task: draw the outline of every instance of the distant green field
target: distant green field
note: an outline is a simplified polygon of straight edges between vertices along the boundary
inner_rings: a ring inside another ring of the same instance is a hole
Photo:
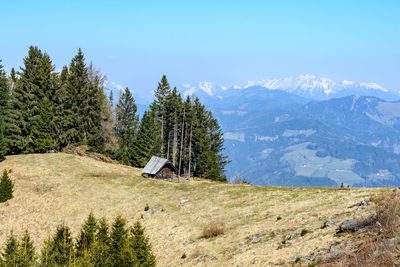
[[[335,158],[329,156],[325,157],[317,157],[316,154],[317,151],[306,148],[311,143],[304,143],[295,145],[288,148],[288,152],[280,160],[293,164],[297,176],[316,177],[327,177],[339,184],[342,182],[347,185],[351,185],[364,182],[364,180],[357,174],[352,171],[352,166],[357,162],[353,159],[346,159],[346,160]]]

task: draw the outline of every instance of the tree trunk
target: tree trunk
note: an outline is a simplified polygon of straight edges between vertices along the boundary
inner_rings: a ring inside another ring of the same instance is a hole
[[[164,136],[163,127],[164,121],[163,123],[164,117],[163,111],[162,109],[161,120],[161,133],[160,131],[161,137],[160,135],[161,139],[160,152],[160,157],[163,157],[164,143]]]
[[[174,127],[173,140],[172,157],[172,162],[175,167],[176,162],[177,148],[177,133],[178,129],[177,124],[177,112],[175,108],[174,119]]]
[[[185,125],[185,110],[184,108],[183,116],[183,120],[181,128],[182,130],[181,129],[181,134],[180,149],[179,160],[178,175],[180,175],[181,171],[182,154],[182,149],[184,145],[183,143],[184,141]]]
[[[189,158],[188,169],[188,177],[190,180],[191,170],[191,163],[192,157],[191,153],[192,137],[192,130],[193,122],[191,122],[190,131],[189,146],[189,155],[188,160]]]

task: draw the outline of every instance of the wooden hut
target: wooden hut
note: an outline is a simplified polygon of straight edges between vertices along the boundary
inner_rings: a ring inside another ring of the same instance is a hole
[[[141,174],[145,177],[150,177],[158,179],[173,179],[174,173],[177,173],[176,169],[168,159],[162,158],[155,156],[153,156],[149,161],[144,168]]]

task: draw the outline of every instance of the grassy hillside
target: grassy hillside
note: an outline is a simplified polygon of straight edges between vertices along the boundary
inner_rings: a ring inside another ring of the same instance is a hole
[[[111,220],[117,213],[125,216],[131,224],[143,214],[143,222],[160,266],[199,265],[199,266],[266,265],[290,263],[297,255],[308,256],[313,254],[322,257],[332,244],[343,243],[348,239],[348,235],[334,236],[337,226],[320,230],[325,220],[333,219],[337,224],[346,219],[362,216],[369,208],[356,212],[357,207],[350,206],[376,193],[383,189],[358,189],[340,190],[336,188],[296,188],[262,187],[216,183],[205,181],[168,182],[141,178],[139,169],[120,165],[104,163],[93,159],[68,154],[58,153],[56,154],[37,154],[10,156],[0,164],[0,171],[5,168],[13,170],[11,177],[15,183],[13,200],[0,204],[0,245],[4,244],[6,237],[11,230],[20,235],[28,227],[36,246],[40,245],[50,232],[55,230],[56,225],[64,221],[73,229],[74,235],[91,210],[98,217],[104,216]],[[225,234],[209,239],[200,238],[203,228],[209,224],[223,222],[226,227]],[[290,240],[291,244],[282,245],[282,241],[294,232],[301,232],[304,228],[311,232]],[[146,203],[150,206],[152,212],[143,212]],[[180,259],[184,252],[188,258]],[[186,240],[193,240],[185,245]]]

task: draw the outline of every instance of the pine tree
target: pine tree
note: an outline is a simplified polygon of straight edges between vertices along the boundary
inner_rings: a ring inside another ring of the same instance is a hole
[[[127,240],[126,220],[124,219],[119,215],[115,218],[113,225],[112,223],[112,230],[110,236],[110,254],[117,260],[118,256],[122,251],[126,244]]]
[[[4,250],[2,254],[3,260],[3,266],[17,266],[18,250],[18,244],[17,239],[13,233],[14,232],[11,232],[7,239],[6,244]]]
[[[33,247],[33,242],[32,242],[28,231],[27,229],[20,243],[19,241],[18,256],[18,262],[17,266],[22,266],[26,267],[33,266],[36,259],[34,245]]]
[[[88,130],[88,135],[87,142],[91,149],[98,152],[104,153],[106,143],[110,141],[112,133],[112,127],[109,127],[107,122],[110,121],[111,113],[107,98],[104,92],[104,85],[107,78],[97,70],[91,62],[88,69],[89,86],[87,88],[87,104],[83,106],[86,107],[84,114],[84,122],[86,122]]]
[[[53,137],[54,126],[52,118],[52,114],[50,105],[50,101],[45,97],[40,105],[39,117],[35,122],[32,127],[30,135],[31,145],[30,144],[32,151],[42,153],[47,152],[55,147]]]
[[[155,117],[154,113],[150,110],[145,111],[141,120],[136,138],[134,142],[134,147],[137,153],[137,157],[132,165],[138,167],[144,167],[151,157],[159,153],[159,146],[160,148],[159,141],[160,141],[159,136],[159,132],[157,131],[157,127],[155,123]]]
[[[84,223],[78,236],[76,244],[76,249],[77,255],[78,257],[82,257],[86,254],[87,254],[89,250],[91,245],[95,240],[95,236],[97,228],[97,221],[92,212],[91,212],[88,217],[86,221]]]
[[[42,266],[68,266],[68,264],[72,263],[74,252],[73,242],[72,239],[69,227],[65,225],[59,225],[54,236],[50,239],[46,241],[42,250],[41,262]]]
[[[110,237],[111,241],[110,244],[110,248],[109,252],[111,261],[113,264],[113,266],[137,266],[137,261],[133,250],[130,248],[128,240],[128,232],[126,228],[126,220],[121,217],[122,216],[117,216],[114,221]]]
[[[7,80],[6,75],[1,64],[1,59],[0,62],[0,161],[4,160],[4,156],[7,154],[8,150],[8,146],[5,134],[6,126],[6,122],[8,118],[10,115],[10,92]]]
[[[13,198],[13,183],[9,177],[9,173],[6,169],[5,171],[4,169],[2,177],[0,181],[0,203],[5,202]]]
[[[137,131],[138,120],[137,109],[134,99],[129,89],[127,87],[124,92],[120,95],[119,101],[116,107],[116,121],[115,132],[117,137],[119,141],[118,158],[123,164],[129,165],[133,165],[137,159],[136,150],[133,146],[134,139]]]
[[[158,86],[155,92],[155,99],[153,103],[150,108],[154,112],[156,120],[158,121],[157,125],[161,142],[160,143],[160,149],[159,156],[164,157],[167,153],[166,149],[165,140],[169,137],[165,129],[166,125],[167,113],[166,106],[167,98],[171,93],[171,89],[165,74],[163,75],[161,80],[158,84]]]
[[[89,80],[87,68],[84,61],[84,56],[80,48],[77,55],[72,59],[68,70],[69,70],[66,86],[66,97],[64,109],[68,112],[65,114],[66,140],[67,144],[83,144],[87,142],[87,125],[84,124],[84,111],[82,111],[88,107],[83,106],[87,103],[87,88],[89,85]]]
[[[141,266],[147,266],[145,267],[155,266],[156,264],[155,256],[153,255],[151,250],[151,246],[148,239],[144,234],[144,230],[139,221],[137,221],[134,226],[131,230],[131,234],[129,239],[130,245],[135,253],[136,259],[140,265]]]
[[[68,75],[69,75],[67,66],[63,66],[61,73],[59,74],[58,81],[57,85],[55,87],[56,89],[54,93],[53,102],[53,111],[54,117],[53,119],[55,135],[55,142],[57,146],[57,150],[61,151],[63,147],[67,146],[68,142],[67,138],[68,122],[68,118],[69,112],[66,105],[67,97],[66,91],[67,87]]]

